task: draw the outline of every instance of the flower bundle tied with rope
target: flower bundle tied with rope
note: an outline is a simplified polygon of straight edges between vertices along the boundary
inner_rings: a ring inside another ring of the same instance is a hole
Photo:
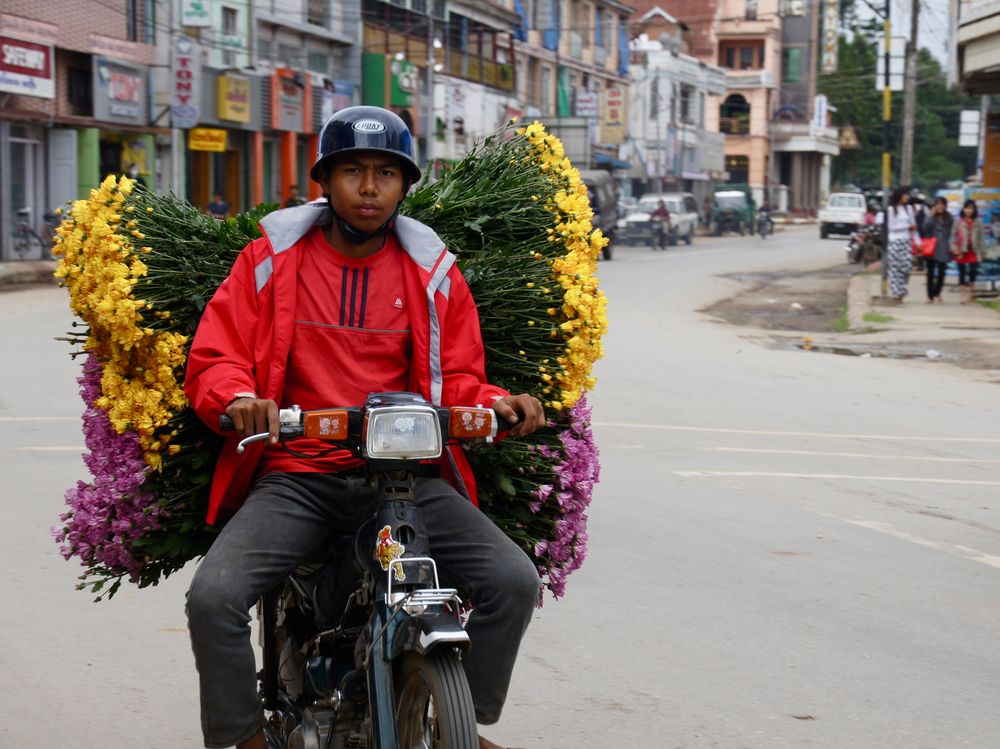
[[[82,481],[67,493],[67,510],[55,532],[65,557],[78,556],[86,569],[79,586],[110,597],[126,578],[142,586],[154,584],[207,550],[217,529],[204,524],[209,484],[220,440],[196,418],[181,389],[186,352],[205,305],[226,275],[240,249],[259,234],[257,223],[271,205],[219,222],[175,197],[155,195],[128,178],[108,177],[86,200],[77,201],[58,231],[54,250],[62,258],[57,272],[69,290],[71,307],[83,324],[69,339],[84,357],[81,385],[89,482]],[[423,182],[406,198],[402,212],[431,226],[457,256],[479,307],[489,380],[509,390],[533,394],[545,404],[551,427],[524,440],[508,440],[471,454],[483,511],[532,555],[545,582],[557,598],[565,592],[566,577],[582,563],[587,548],[586,513],[600,469],[584,393],[593,386],[592,367],[603,353],[602,338],[606,330],[605,301],[595,277],[597,257],[606,240],[593,226],[587,191],[556,138],[535,123],[519,129],[507,128],[487,138],[436,182]]]

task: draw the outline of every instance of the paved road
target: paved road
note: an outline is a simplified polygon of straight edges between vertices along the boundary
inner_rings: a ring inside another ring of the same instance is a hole
[[[546,600],[525,641],[506,714],[490,736],[516,746],[556,748],[633,746],[664,747],[993,748],[1000,733],[998,633],[1000,437],[995,434],[997,388],[940,365],[770,350],[741,338],[745,331],[711,322],[695,311],[734,290],[734,282],[715,277],[724,272],[820,267],[840,260],[842,242],[815,240],[813,230],[788,230],[766,240],[708,239],[663,253],[621,247],[600,269],[612,324],[593,402],[604,475],[592,508],[590,556],[562,601]],[[188,569],[152,591],[126,590],[112,602],[96,605],[72,588],[77,567],[60,559],[47,531],[60,511],[62,491],[81,475],[77,400],[66,345],[51,341],[70,324],[62,290],[44,289],[0,291],[0,465],[10,541],[0,546],[6,606],[0,610],[0,671],[14,678],[0,722],[0,746],[174,749],[199,746],[195,682],[182,609]]]

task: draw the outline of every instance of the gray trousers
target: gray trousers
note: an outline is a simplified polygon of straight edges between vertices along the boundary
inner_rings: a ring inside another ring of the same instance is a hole
[[[196,571],[187,595],[188,622],[200,684],[202,728],[206,747],[230,747],[252,736],[263,724],[263,712],[257,690],[255,661],[250,636],[250,610],[260,595],[278,584],[304,560],[329,543],[331,531],[353,530],[369,517],[371,493],[361,476],[313,473],[278,473],[259,478],[243,506],[225,526]],[[416,487],[417,504],[422,507],[432,553],[442,576],[468,591],[475,606],[466,626],[473,645],[463,661],[480,724],[498,722],[520,643],[538,600],[540,581],[531,559],[483,514],[442,479],[419,478]]]

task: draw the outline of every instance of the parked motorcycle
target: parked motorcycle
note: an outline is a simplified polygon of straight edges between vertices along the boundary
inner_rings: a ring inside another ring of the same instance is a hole
[[[875,225],[861,225],[851,235],[845,250],[848,263],[859,263],[867,265],[881,258],[882,232],[882,227]]]
[[[414,491],[417,475],[426,475],[427,462],[441,456],[447,440],[490,440],[510,425],[489,408],[437,408],[413,393],[373,393],[363,406],[303,412],[296,406],[280,410],[280,440],[315,437],[364,458],[373,516],[351,537],[332,539],[328,555],[301,566],[276,589],[266,593],[258,603],[263,668],[258,674],[261,700],[268,716],[264,730],[269,749],[413,749],[420,748],[477,749],[478,737],[474,707],[460,658],[472,645],[461,621],[462,601],[456,588],[442,588]],[[238,449],[268,437],[265,432],[242,439]],[[232,419],[222,416],[222,429],[233,430]]]

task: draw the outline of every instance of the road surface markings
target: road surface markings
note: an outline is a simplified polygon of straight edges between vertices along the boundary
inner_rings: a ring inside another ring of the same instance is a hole
[[[0,422],[20,422],[53,421],[80,421],[81,415],[75,416],[5,416],[7,417],[0,416]]]
[[[78,445],[76,446],[36,446],[28,447],[22,446],[6,449],[12,451],[37,452],[81,452],[87,449],[84,445]]]
[[[957,463],[966,464],[975,463],[1000,464],[1000,460],[981,459],[958,457],[933,457],[918,455],[879,455],[863,453],[813,451],[799,450],[786,450],[774,449],[727,447],[722,446],[718,447],[706,447],[698,448],[704,451],[762,454],[838,457],[877,460],[886,460],[901,461],[901,460]]]
[[[823,473],[801,473],[785,472],[692,470],[690,471],[673,471],[673,474],[682,477],[703,478],[719,477],[726,478],[782,478],[832,480],[899,482],[941,484],[979,486],[1000,486],[1000,481],[930,478],[924,478],[908,476],[877,476]]]
[[[594,421],[592,426],[640,430],[679,431],[714,433],[756,435],[763,436],[814,437],[822,438],[843,439],[905,441],[930,442],[995,443],[1000,444],[1000,438],[978,437],[958,437],[895,435],[877,435],[792,431],[760,430],[661,424],[641,424],[635,423]]]
[[[948,553],[952,555],[1000,569],[1000,556],[990,554],[965,546],[930,540],[905,531],[900,530],[886,523],[847,518],[814,510],[816,514],[880,533],[924,547]]]

